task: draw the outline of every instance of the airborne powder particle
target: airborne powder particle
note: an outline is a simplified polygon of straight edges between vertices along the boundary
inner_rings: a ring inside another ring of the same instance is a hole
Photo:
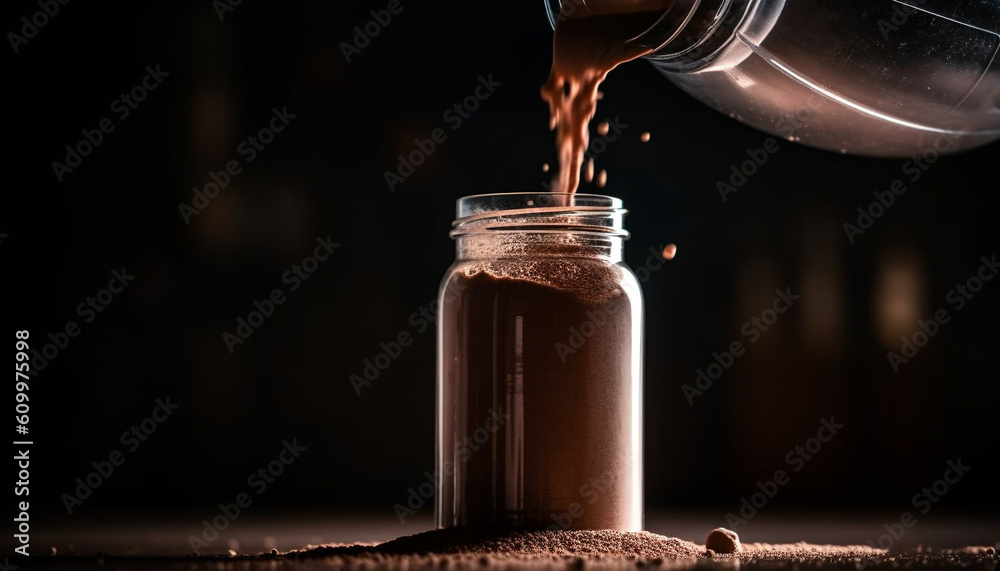
[[[665,246],[662,251],[662,257],[666,260],[672,260],[676,256],[677,250],[677,246],[671,243]]]

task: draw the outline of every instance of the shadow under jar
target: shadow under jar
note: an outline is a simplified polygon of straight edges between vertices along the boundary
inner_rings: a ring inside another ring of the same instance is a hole
[[[619,199],[595,195],[548,193],[517,193],[472,196],[459,199],[452,237],[456,240],[457,258],[443,280],[439,296],[437,412],[437,527],[588,529],[640,530],[642,526],[642,296],[637,279],[623,261],[625,211]]]

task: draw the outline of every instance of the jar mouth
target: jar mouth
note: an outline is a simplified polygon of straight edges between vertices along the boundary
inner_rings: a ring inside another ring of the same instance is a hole
[[[622,200],[614,197],[590,194],[543,192],[519,192],[473,195],[460,198],[456,204],[456,216],[450,236],[455,237],[473,234],[505,232],[595,234],[606,236],[628,237],[628,232],[624,230],[623,221],[626,214]]]
[[[655,51],[674,39],[691,19],[701,0],[662,0],[658,2],[649,2],[644,6],[639,3],[628,5],[606,2],[589,4],[584,0],[545,0],[545,7],[550,25],[554,30],[559,20],[574,19],[603,15],[611,15],[643,11],[658,15],[655,20],[651,20],[647,28],[628,40],[628,42]]]

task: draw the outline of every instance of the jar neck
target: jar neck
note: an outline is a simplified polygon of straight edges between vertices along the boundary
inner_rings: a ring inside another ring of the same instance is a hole
[[[622,262],[623,241],[629,236],[623,227],[626,212],[620,199],[599,195],[545,192],[541,193],[511,193],[467,196],[458,201],[455,220],[450,234],[456,241],[456,254],[459,261],[477,260],[484,261],[502,259],[533,259],[555,257],[591,258],[612,263]]]
[[[512,232],[491,231],[479,233],[456,236],[456,259],[460,262],[511,259],[526,260],[544,258],[587,258],[609,263],[618,263],[623,261],[623,254],[625,237],[617,235],[596,235],[568,232]]]

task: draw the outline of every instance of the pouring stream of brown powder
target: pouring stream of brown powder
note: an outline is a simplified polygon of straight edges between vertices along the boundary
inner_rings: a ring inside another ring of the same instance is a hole
[[[620,64],[640,57],[650,52],[650,48],[639,46],[629,41],[644,32],[663,12],[638,12],[630,14],[593,16],[564,19],[557,23],[553,38],[553,62],[549,78],[541,88],[541,96],[548,103],[550,111],[550,129],[556,130],[556,144],[558,159],[558,169],[552,189],[556,192],[575,192],[578,187],[585,154],[589,144],[589,123],[594,116],[599,95],[598,87],[610,71]]]

